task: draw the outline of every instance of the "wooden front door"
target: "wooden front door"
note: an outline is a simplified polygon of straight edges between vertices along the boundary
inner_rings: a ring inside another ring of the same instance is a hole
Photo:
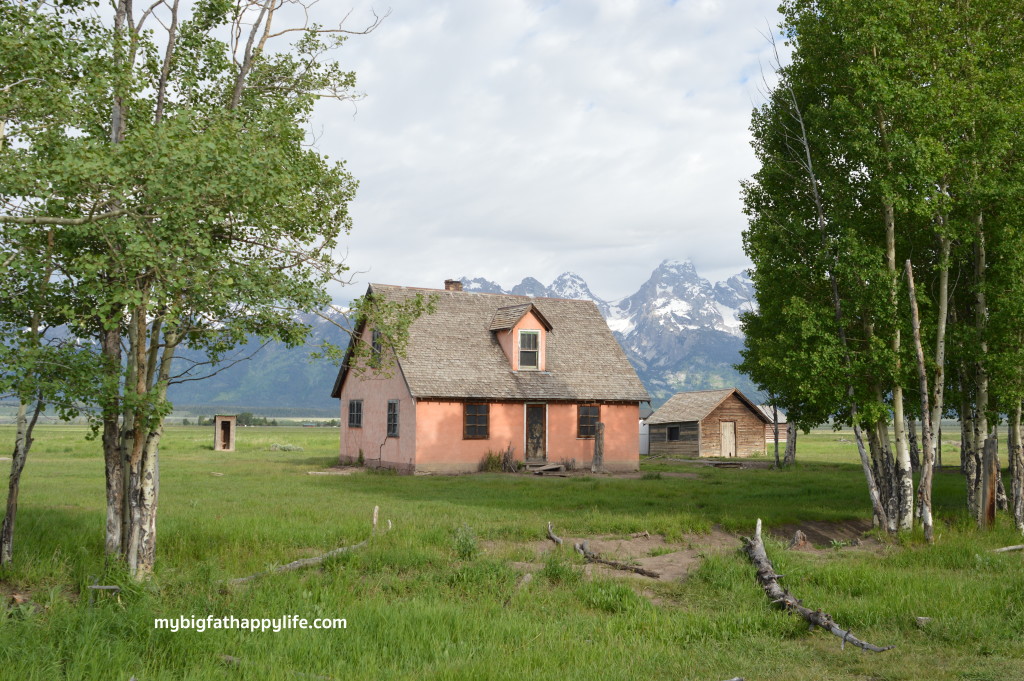
[[[736,457],[736,422],[732,421],[720,421],[721,435],[721,456],[726,457]]]
[[[529,461],[542,461],[546,459],[546,404],[527,404],[526,411],[525,459]]]

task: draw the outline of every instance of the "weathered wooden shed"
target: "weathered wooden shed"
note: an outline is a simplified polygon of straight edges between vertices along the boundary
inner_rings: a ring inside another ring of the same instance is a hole
[[[763,404],[758,406],[769,421],[765,424],[765,437],[766,447],[774,446],[774,417],[777,412],[778,424],[778,439],[779,443],[787,443],[787,418],[785,413],[780,409],[773,411],[773,407],[767,404]]]
[[[760,409],[736,388],[722,390],[695,391],[676,394],[648,418],[651,455],[670,455],[686,457],[741,457],[762,454],[765,448],[765,426],[769,420]]]

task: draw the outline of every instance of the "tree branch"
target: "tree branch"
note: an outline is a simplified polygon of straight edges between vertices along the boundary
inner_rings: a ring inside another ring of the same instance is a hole
[[[127,215],[133,215],[132,211],[125,209],[118,209],[107,212],[89,215],[78,218],[70,218],[43,216],[32,216],[0,215],[0,223],[6,222],[18,224],[57,225],[66,225],[70,226],[87,224],[106,219],[121,217]],[[148,218],[154,218],[157,216],[138,216]]]
[[[225,584],[232,585],[242,584],[266,575],[297,570],[319,564],[331,557],[360,548],[368,544],[377,532],[377,526],[379,507],[374,506],[371,533],[368,538],[356,544],[335,549],[319,556],[297,560],[274,568],[269,570],[244,577],[228,580]],[[386,532],[391,529],[392,525],[389,519]]]
[[[787,611],[794,612],[801,616],[812,627],[817,626],[827,630],[842,640],[843,648],[847,642],[868,651],[881,652],[891,649],[895,646],[879,647],[859,639],[837,625],[828,614],[820,610],[813,611],[803,606],[799,600],[794,597],[779,585],[778,580],[781,575],[776,574],[772,565],[767,556],[761,537],[761,520],[757,519],[754,539],[744,538],[745,551],[757,570],[757,578],[772,603]]]

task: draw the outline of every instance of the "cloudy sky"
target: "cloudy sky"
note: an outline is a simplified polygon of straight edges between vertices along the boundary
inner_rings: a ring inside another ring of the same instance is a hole
[[[739,198],[739,182],[756,170],[748,133],[750,108],[761,101],[761,73],[770,63],[770,48],[761,34],[778,23],[777,0],[393,0],[389,3],[318,4],[318,20],[331,24],[324,12],[352,11],[346,26],[357,28],[390,6],[391,14],[372,35],[352,37],[338,56],[356,75],[366,98],[357,104],[330,102],[320,108],[313,129],[321,153],[344,159],[361,186],[351,210],[355,227],[345,243],[358,288],[337,291],[339,299],[358,295],[369,281],[439,288],[446,277],[485,277],[508,287],[531,275],[546,284],[567,269],[581,274],[601,298],[614,299],[633,293],[662,259],[691,259],[703,276],[715,282],[749,266],[740,246],[744,219]]]

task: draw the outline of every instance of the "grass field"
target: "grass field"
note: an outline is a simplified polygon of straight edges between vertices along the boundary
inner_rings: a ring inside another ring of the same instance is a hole
[[[162,448],[157,572],[152,582],[137,587],[102,562],[103,470],[98,443],[84,441],[85,428],[50,426],[40,429],[24,476],[13,567],[0,571],[0,679],[481,679],[790,679],[797,680],[1024,679],[1024,562],[1020,553],[992,554],[989,549],[1022,541],[1005,518],[989,534],[976,533],[962,512],[963,481],[955,472],[936,477],[938,543],[928,548],[915,534],[872,551],[836,549],[794,553],[772,539],[767,546],[786,587],[812,608],[823,608],[862,639],[897,649],[878,655],[862,652],[771,608],[739,550],[709,554],[684,582],[647,584],[631,578],[583,577],[570,550],[538,549],[550,520],[564,537],[622,536],[645,530],[677,543],[717,526],[731,533],[750,533],[758,516],[769,526],[869,518],[870,510],[854,447],[841,432],[802,436],[795,470],[719,470],[657,460],[643,463],[644,479],[593,477],[555,478],[494,474],[453,477],[414,477],[362,471],[352,475],[308,475],[335,464],[338,431],[330,428],[240,428],[236,453],[213,452],[211,428],[169,427]],[[345,630],[175,631],[154,629],[155,617],[345,617]],[[228,589],[221,582],[367,539],[374,504],[395,529],[374,536],[366,546],[306,570],[268,576]],[[88,596],[87,584],[121,584],[121,596]],[[543,565],[521,589],[515,561]],[[273,444],[299,445],[302,451],[273,451]],[[14,594],[28,595],[34,605],[12,604]],[[3,426],[0,442],[12,442],[13,431]],[[945,461],[955,463],[955,449],[947,444]],[[684,470],[696,477],[665,476]],[[933,618],[920,628],[915,617]]]

